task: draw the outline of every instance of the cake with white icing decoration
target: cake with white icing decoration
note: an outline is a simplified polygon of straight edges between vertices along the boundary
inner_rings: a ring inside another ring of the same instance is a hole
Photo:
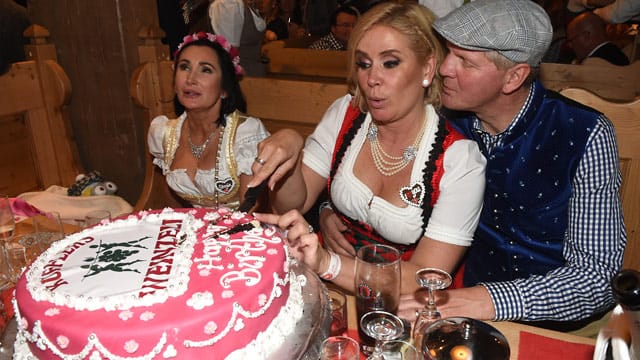
[[[302,288],[307,278],[291,271],[286,242],[278,228],[261,225],[251,215],[227,210],[196,209],[166,210],[143,212],[84,230],[55,243],[24,272],[16,287],[14,305],[18,327],[14,358],[23,359],[213,359],[267,359],[282,346],[295,327],[303,312]]]

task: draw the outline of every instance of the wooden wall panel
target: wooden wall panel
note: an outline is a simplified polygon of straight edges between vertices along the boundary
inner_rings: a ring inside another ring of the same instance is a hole
[[[20,115],[12,115],[0,116],[0,126],[3,130],[0,134],[0,154],[4,154],[0,158],[0,194],[6,194],[12,196],[22,193],[41,189],[41,185],[37,181],[37,171],[34,166],[33,154],[29,139],[29,133],[26,124],[24,114]],[[14,161],[17,159],[23,159],[20,161]]]
[[[88,171],[95,169],[101,171],[105,177],[115,182],[119,187],[119,194],[131,203],[135,203],[142,187],[144,168],[145,135],[139,120],[141,112],[134,104],[129,94],[129,80],[139,63],[137,48],[139,44],[138,31],[144,26],[158,23],[156,0],[121,1],[117,0],[29,0],[28,8],[32,21],[48,28],[51,34],[51,40],[57,48],[58,61],[68,74],[73,90],[69,113],[83,167]]]

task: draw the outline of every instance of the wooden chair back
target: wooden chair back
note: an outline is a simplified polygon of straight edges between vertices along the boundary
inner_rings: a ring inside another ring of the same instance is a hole
[[[295,76],[320,77],[345,82],[348,74],[348,59],[346,51],[311,50],[312,49],[293,47],[285,47],[285,41],[274,41],[263,46],[263,52],[269,60],[267,67],[267,71],[269,75],[280,76]]]
[[[640,61],[636,61],[629,65],[625,66],[617,66],[600,59],[589,59],[588,63],[580,65],[549,63],[542,63],[540,69],[540,80],[546,88],[557,91],[567,88],[580,88],[588,90],[605,99],[612,101],[625,102],[634,100],[640,96]]]
[[[72,135],[71,126],[66,109],[71,97],[71,83],[65,72],[57,62],[56,50],[53,44],[48,43],[49,31],[41,26],[33,25],[25,30],[24,35],[30,38],[31,43],[25,46],[27,61],[12,64],[8,72],[0,77],[0,88],[2,92],[0,99],[0,171],[0,193],[15,196],[25,192],[43,190],[52,185],[67,186],[74,183],[77,175],[83,172],[78,155],[78,150]]]
[[[306,137],[314,129],[326,110],[333,101],[347,93],[347,85],[343,83],[280,79],[274,78],[258,78],[246,77],[239,82],[247,102],[247,113],[262,120],[268,130],[272,133],[282,128],[293,128]],[[145,28],[138,33],[143,42],[139,47],[141,64],[133,74],[130,84],[130,92],[134,100],[144,111],[143,125],[146,133],[153,118],[160,115],[175,117],[172,62],[168,58],[166,46],[161,44],[160,39],[164,36],[160,29]],[[170,206],[177,207],[185,204],[167,187],[162,171],[152,163],[152,158],[147,149],[145,161],[145,178],[142,192],[133,209],[138,210]]]
[[[627,103],[616,103],[605,100],[598,96],[582,89],[569,88],[561,91],[561,94],[604,113],[612,122],[615,128],[617,138],[623,182],[620,192],[622,201],[624,217],[628,239],[624,259],[624,267],[640,270],[640,189],[637,185],[640,178],[640,99]]]

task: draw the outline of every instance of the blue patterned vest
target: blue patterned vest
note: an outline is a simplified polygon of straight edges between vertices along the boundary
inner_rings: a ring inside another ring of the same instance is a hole
[[[582,157],[591,131],[595,126],[599,113],[542,87],[537,81],[533,86],[533,91],[520,113],[516,124],[503,139],[503,144],[487,152],[473,124],[474,116],[463,117],[453,122],[454,126],[467,136],[477,141],[487,160],[485,197],[480,222],[466,257],[464,280],[464,286],[471,286],[481,282],[507,281],[519,278],[526,278],[533,274],[543,274],[564,264],[562,251],[568,220],[568,211],[572,188],[572,180]]]

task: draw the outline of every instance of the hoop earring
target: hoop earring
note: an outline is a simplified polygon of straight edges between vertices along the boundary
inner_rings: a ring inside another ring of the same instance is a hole
[[[424,79],[422,82],[422,86],[423,88],[427,88],[430,84],[430,81],[428,79]]]

